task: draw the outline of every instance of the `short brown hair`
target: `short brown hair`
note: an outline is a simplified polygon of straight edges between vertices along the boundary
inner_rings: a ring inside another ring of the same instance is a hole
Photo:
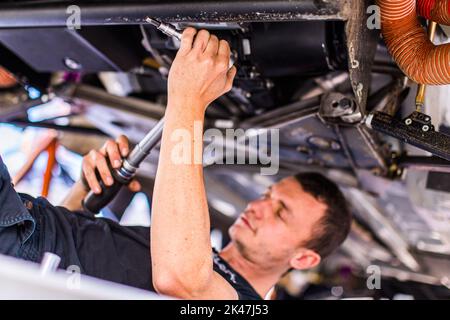
[[[352,217],[345,198],[338,186],[333,182],[321,174],[312,172],[310,173],[299,173],[294,176],[295,180],[299,183],[304,191],[310,194],[320,201],[326,204],[327,208],[324,215],[316,224],[313,237],[305,242],[303,246],[316,252],[323,258],[330,254],[343,243],[349,233],[351,225]]]

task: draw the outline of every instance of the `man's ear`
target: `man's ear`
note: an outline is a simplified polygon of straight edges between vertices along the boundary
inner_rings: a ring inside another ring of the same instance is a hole
[[[312,250],[306,249],[302,249],[302,250],[296,253],[294,257],[290,260],[290,264],[291,268],[299,270],[302,270],[314,268],[316,266],[321,262],[321,258],[319,254]]]

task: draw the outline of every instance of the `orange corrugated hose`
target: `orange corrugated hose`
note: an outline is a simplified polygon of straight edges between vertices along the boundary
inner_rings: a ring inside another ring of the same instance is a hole
[[[417,6],[418,14],[428,19],[436,22],[440,24],[450,25],[450,0],[417,0]]]
[[[417,83],[429,85],[441,85],[450,84],[450,44],[436,46],[429,40],[426,32],[419,22],[416,10],[416,0],[376,0],[381,10],[382,32],[385,41],[389,51],[399,66],[408,77]]]

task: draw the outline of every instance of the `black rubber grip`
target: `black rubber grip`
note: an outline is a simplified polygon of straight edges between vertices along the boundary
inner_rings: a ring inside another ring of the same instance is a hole
[[[83,199],[82,204],[85,211],[94,215],[99,213],[101,209],[108,205],[115,197],[121,189],[121,188],[128,183],[122,179],[117,174],[115,169],[113,169],[108,158],[106,158],[109,167],[113,177],[114,181],[113,185],[109,186],[106,186],[100,176],[97,170],[96,171],[97,178],[99,182],[102,191],[100,194],[96,194],[91,190],[85,198]]]
[[[104,185],[103,181],[100,181],[100,184],[102,191],[100,194],[96,194],[92,191],[90,191],[83,201],[83,206],[84,210],[92,214],[97,214],[103,208],[111,202],[118,193],[123,186],[124,185],[115,180],[113,185],[108,187]]]

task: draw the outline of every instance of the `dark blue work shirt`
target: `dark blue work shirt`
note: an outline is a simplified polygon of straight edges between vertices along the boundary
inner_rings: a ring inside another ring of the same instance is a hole
[[[28,195],[16,193],[5,165],[0,156],[0,253],[34,262],[40,262],[45,252],[51,252],[61,257],[60,268],[66,269],[72,266],[77,266],[83,274],[147,290],[155,291],[152,284],[151,271],[150,244],[150,229],[143,227],[125,227],[109,219],[95,218],[82,212],[72,212],[62,207],[55,207],[44,198],[34,198]],[[236,272],[215,253],[214,258],[214,270],[223,276],[236,290],[241,299],[261,299],[249,283]]]

